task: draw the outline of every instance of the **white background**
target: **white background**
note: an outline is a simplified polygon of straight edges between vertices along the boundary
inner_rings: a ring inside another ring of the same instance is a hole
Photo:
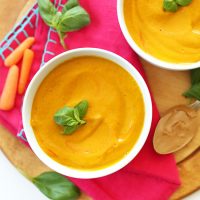
[[[4,155],[0,149],[0,200],[50,200],[44,196],[34,185],[21,175],[7,159]],[[190,196],[190,197],[185,198],[184,200],[200,200],[200,191],[198,191]]]

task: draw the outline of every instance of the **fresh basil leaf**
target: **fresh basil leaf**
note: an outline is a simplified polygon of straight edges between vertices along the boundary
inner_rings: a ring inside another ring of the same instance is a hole
[[[193,85],[190,89],[183,94],[184,96],[190,98],[194,98],[198,100],[200,100],[200,83]]]
[[[53,200],[77,200],[80,195],[80,191],[78,187],[76,186],[70,181],[65,177],[55,172],[45,172],[40,175],[34,178],[33,179],[32,181],[37,188],[45,195],[49,198]]]
[[[65,125],[70,127],[78,125],[80,122],[75,119],[74,119],[70,117],[68,117],[68,118],[64,124],[61,124],[65,126]],[[67,118],[67,117],[66,116],[66,118]]]
[[[76,131],[80,126],[78,125],[76,126],[64,126],[64,134],[69,135]]]
[[[76,107],[79,113],[80,119],[84,119],[83,118],[87,112],[88,108],[88,101],[86,100],[84,100],[82,101],[75,106],[75,109]]]
[[[200,68],[198,68],[191,71],[191,79],[192,85],[199,83],[200,83]]]
[[[62,15],[62,13],[61,12],[57,12],[54,16],[52,20],[52,27],[56,29],[59,23],[60,19]]]
[[[64,6],[62,12],[57,11],[57,10],[51,2],[50,0],[38,0],[39,12],[42,18],[47,25],[55,29],[58,33],[60,38],[60,42],[62,46],[66,49],[66,46],[64,40],[66,36],[66,33],[78,30],[82,28],[90,23],[90,19],[89,15],[79,4],[78,0],[68,0],[66,4]]]
[[[78,109],[79,108],[74,108],[74,116],[79,123],[80,124],[82,125],[87,123],[85,122],[87,121],[81,120],[79,114],[80,116]]]
[[[68,126],[74,126],[79,124],[79,120],[78,122],[74,117],[74,109],[69,107],[64,107],[64,108],[59,110],[54,116],[54,118],[55,122],[59,125]]]
[[[56,124],[63,126],[64,130],[64,134],[70,134],[77,130],[81,125],[86,124],[86,123],[87,122],[82,119],[86,113],[88,108],[88,103],[85,99],[84,101],[82,101],[73,108],[65,106],[65,107],[57,111],[54,116],[54,120]]]
[[[164,0],[163,2],[163,6],[164,10],[171,12],[176,12],[180,6],[185,6],[189,5],[192,1],[193,0]]]
[[[181,6],[185,6],[189,5],[192,1],[193,0],[175,0],[176,3]]]
[[[38,2],[39,12],[41,16],[44,21],[48,26],[53,27],[53,19],[55,16],[57,12],[57,10],[51,2],[52,1],[46,0],[38,0]]]
[[[58,122],[55,122],[59,125],[66,126],[74,126],[79,124],[81,122],[79,122],[75,119],[69,116],[62,116],[64,117],[60,118]]]
[[[70,116],[72,119],[74,115],[74,109],[66,106],[65,107],[57,111],[54,116],[54,121],[59,125],[65,125],[66,121],[68,121]]]
[[[61,16],[60,21],[57,27],[57,29],[61,32],[70,32],[78,30],[82,28],[90,23],[90,18],[88,14],[82,7],[78,6],[75,7],[67,11]]]
[[[163,3],[163,7],[165,11],[174,12],[176,12],[178,10],[178,6],[176,2],[174,1],[176,0],[164,0]]]
[[[78,6],[79,4],[78,0],[68,0],[66,4],[64,6],[62,10],[62,13],[64,13],[69,10],[73,8],[74,7]]]
[[[77,121],[80,122],[82,120],[80,118],[78,109],[75,107],[74,110],[74,116]]]
[[[64,40],[67,36],[68,35],[64,32],[62,32],[58,30],[57,31],[59,35],[61,45],[66,49],[66,45],[64,41]]]
[[[86,124],[86,121],[84,120],[80,120],[79,124],[80,123],[82,125]]]

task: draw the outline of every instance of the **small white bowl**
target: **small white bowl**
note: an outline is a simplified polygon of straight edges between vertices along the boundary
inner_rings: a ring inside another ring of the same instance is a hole
[[[189,70],[194,69],[200,67],[200,61],[192,63],[173,63],[164,61],[157,58],[149,54],[139,47],[132,37],[131,36],[127,28],[124,17],[124,1],[126,0],[117,0],[117,10],[118,20],[122,31],[125,38],[131,47],[137,54],[150,63],[161,68],[163,68],[171,70]]]
[[[122,168],[126,165],[136,156],[143,146],[147,138],[150,129],[152,118],[152,105],[150,96],[149,91],[146,84],[141,76],[138,72],[131,64],[121,57],[115,54],[108,51],[99,49],[91,48],[81,48],[79,49],[71,50],[63,53],[55,57],[45,64],[36,74],[33,78],[28,87],[25,95],[22,110],[22,117],[24,129],[27,139],[32,149],[41,161],[45,163],[49,167],[54,170],[64,175],[77,178],[95,178],[104,176],[113,173]],[[87,171],[76,169],[71,168],[63,165],[50,158],[46,153],[42,150],[37,141],[30,123],[31,117],[32,104],[36,93],[38,88],[44,79],[52,70],[65,61],[78,56],[95,56],[104,58],[112,61],[116,63],[128,72],[136,81],[142,93],[144,101],[145,107],[145,115],[143,128],[137,142],[136,143],[128,154],[118,162],[113,164],[113,165],[103,169],[91,171]]]

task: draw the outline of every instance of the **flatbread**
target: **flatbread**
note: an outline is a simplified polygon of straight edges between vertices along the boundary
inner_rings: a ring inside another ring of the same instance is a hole
[[[182,185],[181,186],[171,197],[170,200],[179,200],[200,188],[200,149],[198,149],[193,155],[179,164],[178,163],[178,168]]]

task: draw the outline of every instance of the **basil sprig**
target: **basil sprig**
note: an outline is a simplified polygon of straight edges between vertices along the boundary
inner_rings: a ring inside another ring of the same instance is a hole
[[[56,123],[64,128],[64,134],[71,134],[75,131],[81,126],[87,123],[86,122],[83,118],[85,115],[88,109],[88,101],[84,100],[83,100],[74,107],[68,107],[66,106],[56,112],[54,116],[54,120]]]
[[[175,0],[177,4],[181,6],[185,6],[189,5],[192,1],[193,0]]]
[[[179,8],[181,6],[185,6],[189,5],[192,1],[193,0],[164,0],[163,3],[163,7],[165,11],[174,12],[176,12]]]
[[[62,12],[58,11],[57,10],[50,0],[38,0],[38,2],[39,12],[42,18],[47,25],[55,29],[58,33],[60,38],[60,42],[65,49],[67,47],[66,46],[64,42],[64,38],[66,37],[66,33],[68,32],[72,32],[78,30],[79,30],[84,27],[90,23],[90,17],[86,10],[81,7],[78,1],[79,0],[68,0],[66,4],[64,6],[62,10]]]
[[[178,10],[178,6],[176,2],[173,0],[164,0],[163,5],[163,7],[165,11],[176,12]]]
[[[198,83],[200,83],[200,68],[198,68],[191,71],[191,81],[192,85],[194,85]]]
[[[191,71],[191,82],[192,86],[184,93],[183,94],[185,97],[192,98],[199,100],[200,100],[200,68],[198,68]]]
[[[33,184],[46,196],[50,199],[55,200],[77,200],[81,193],[78,187],[76,186],[70,181],[65,177],[55,172],[45,172],[40,175],[32,179]]]

